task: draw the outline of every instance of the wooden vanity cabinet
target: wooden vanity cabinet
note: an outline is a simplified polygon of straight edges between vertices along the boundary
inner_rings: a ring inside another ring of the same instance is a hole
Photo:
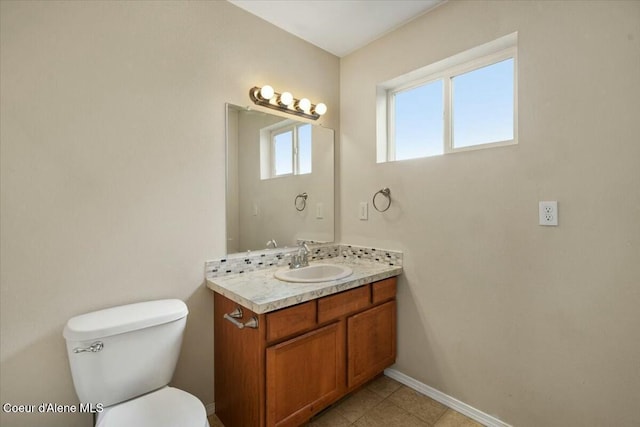
[[[243,324],[255,316],[258,320],[258,327],[241,329],[223,318],[225,313],[231,313],[238,305],[218,293],[214,295],[215,412],[226,427],[295,427],[305,424],[311,417],[378,374],[395,362],[396,348],[396,278],[394,277],[258,316],[243,307],[243,318],[236,319]]]
[[[240,426],[264,426],[265,368],[264,356],[266,345],[264,337],[264,315],[259,315],[259,327],[255,329],[249,328],[239,329],[230,322],[223,318],[224,314],[233,312],[238,304],[214,292],[214,384],[215,412],[226,427]],[[244,316],[236,320],[246,322],[257,315],[243,308]]]
[[[345,369],[343,325],[338,321],[276,345],[266,348],[266,389],[267,426],[299,426],[309,420],[313,415],[333,402],[344,394],[344,383]]]
[[[348,367],[347,385],[350,390],[364,383],[395,362],[396,350],[396,301],[391,301],[347,318],[347,326],[348,334],[347,339]]]

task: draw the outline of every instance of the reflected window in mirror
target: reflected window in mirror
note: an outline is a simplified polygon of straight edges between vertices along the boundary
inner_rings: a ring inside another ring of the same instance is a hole
[[[307,174],[312,172],[312,139],[311,124],[305,124],[297,126],[298,140],[298,154],[297,154],[299,174]]]
[[[269,151],[263,150],[261,154],[264,164],[264,157],[268,157],[270,175],[262,176],[263,179],[292,175],[300,175],[312,173],[312,133],[310,124],[295,124],[269,128],[270,139]]]
[[[271,177],[283,176],[293,174],[294,166],[294,129],[287,129],[276,132],[272,132],[271,145],[271,169],[272,173]]]

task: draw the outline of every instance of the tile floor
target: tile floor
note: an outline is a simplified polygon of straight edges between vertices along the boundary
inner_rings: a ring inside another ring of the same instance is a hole
[[[443,405],[438,402],[407,387],[386,376],[381,376],[354,393],[346,397],[312,419],[307,427],[345,427],[349,426],[358,427],[481,427],[482,425],[471,419]],[[224,427],[214,414],[208,419],[212,427]]]

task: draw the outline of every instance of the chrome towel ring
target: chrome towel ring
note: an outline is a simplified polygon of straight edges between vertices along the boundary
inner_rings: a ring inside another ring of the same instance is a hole
[[[391,202],[390,189],[385,187],[380,190],[374,194],[372,201],[373,205],[376,210],[380,212],[384,212],[388,210],[391,205]],[[387,205],[384,209],[380,209],[376,204],[376,197],[380,194],[387,198]]]
[[[304,193],[299,194],[295,197],[294,204],[295,207],[297,211],[303,211],[306,207],[306,202],[308,195],[305,191]]]

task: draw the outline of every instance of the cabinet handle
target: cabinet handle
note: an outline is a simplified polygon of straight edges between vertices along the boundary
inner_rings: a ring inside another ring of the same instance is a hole
[[[243,313],[242,309],[238,306],[237,305],[233,312],[229,313],[228,315],[233,318],[237,319],[241,319],[243,317]]]
[[[249,328],[257,329],[258,327],[258,320],[255,316],[250,319],[245,323],[243,323],[237,320],[233,317],[233,313],[229,314],[230,313],[226,313],[223,317],[237,327],[237,328],[242,329],[246,327]]]
[[[258,319],[254,316],[246,322],[244,323],[244,327],[256,329],[258,328]]]

